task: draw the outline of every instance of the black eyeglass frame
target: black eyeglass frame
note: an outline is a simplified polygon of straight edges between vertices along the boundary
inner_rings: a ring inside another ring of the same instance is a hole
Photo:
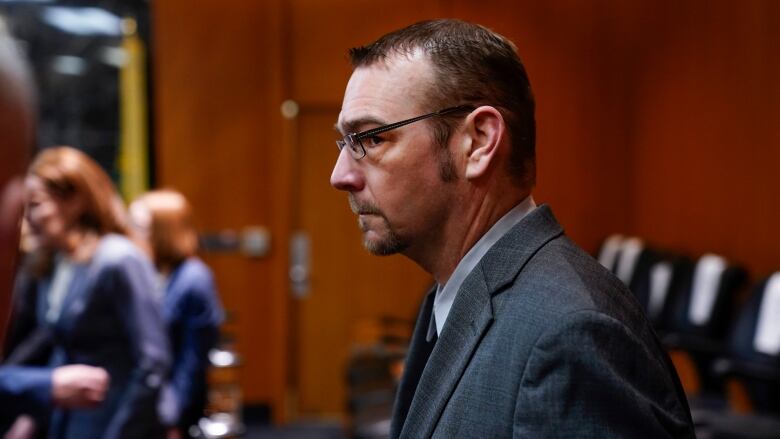
[[[473,111],[474,107],[469,105],[459,105],[461,106],[450,107],[434,112],[378,127],[358,133],[351,133],[346,135],[341,139],[336,141],[339,151],[348,146],[354,160],[361,160],[366,154],[366,150],[362,143],[362,139],[408,125],[428,118],[441,116],[460,111]]]

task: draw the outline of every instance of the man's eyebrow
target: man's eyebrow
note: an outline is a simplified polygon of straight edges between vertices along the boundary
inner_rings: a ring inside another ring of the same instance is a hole
[[[373,116],[367,116],[360,118],[346,121],[341,124],[337,123],[334,125],[334,129],[342,134],[353,133],[357,132],[362,131],[362,128],[368,125],[380,126],[388,124],[387,122],[377,117]]]

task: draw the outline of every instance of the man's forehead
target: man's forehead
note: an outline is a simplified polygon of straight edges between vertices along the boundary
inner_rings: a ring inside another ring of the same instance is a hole
[[[385,121],[392,122],[394,118],[412,117],[421,110],[429,88],[432,83],[433,74],[430,62],[421,54],[395,55],[367,66],[362,66],[355,69],[347,85],[337,127],[341,132],[349,132],[349,128],[365,120],[378,122]]]

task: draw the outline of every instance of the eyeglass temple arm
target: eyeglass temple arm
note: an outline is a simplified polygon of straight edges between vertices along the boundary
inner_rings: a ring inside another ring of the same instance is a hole
[[[426,114],[380,127],[368,130],[354,136],[356,140],[359,140],[377,134],[391,130],[431,117],[444,115],[453,112],[457,111],[473,109],[473,107],[466,105],[451,107],[435,112]]]

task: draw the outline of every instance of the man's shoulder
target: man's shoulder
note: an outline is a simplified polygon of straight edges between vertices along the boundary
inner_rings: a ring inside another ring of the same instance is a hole
[[[536,254],[527,261],[513,281],[493,295],[492,304],[494,313],[493,336],[501,342],[494,345],[499,349],[504,350],[511,346],[512,357],[523,363],[528,359],[534,346],[542,339],[560,340],[571,338],[567,335],[585,329],[591,334],[602,332],[620,334],[645,346],[651,351],[659,353],[655,336],[638,302],[623,284],[596,261],[564,236],[560,236],[550,241],[538,250]]]
[[[641,311],[632,295],[623,283],[594,259],[565,236],[562,235],[544,244],[526,263],[511,283],[501,295],[507,295],[503,300],[508,308],[524,308],[522,312],[526,314],[531,313],[541,317],[540,322],[556,322],[564,315],[581,311],[591,311],[608,315],[623,321],[641,319]]]
[[[585,311],[600,313],[623,322],[628,322],[635,329],[641,331],[645,320],[637,301],[623,283],[591,256],[566,236],[549,206],[541,205],[508,232],[480,262],[480,266],[491,294],[498,324],[533,331],[532,326],[540,329],[552,327],[565,315]]]
[[[553,288],[563,287],[567,289],[574,287],[589,289],[595,289],[626,290],[625,286],[607,269],[565,235],[561,235],[549,241],[534,254],[519,273],[516,282],[521,279],[525,285],[531,283],[536,286],[547,286]]]

